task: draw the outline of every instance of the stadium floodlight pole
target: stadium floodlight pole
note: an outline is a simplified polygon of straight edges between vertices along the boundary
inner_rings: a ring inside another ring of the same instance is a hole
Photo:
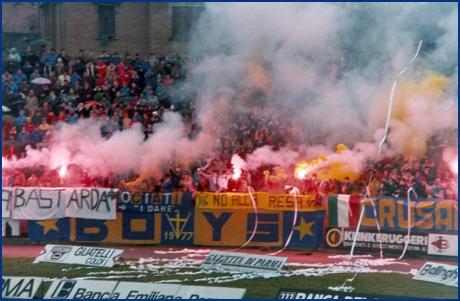
[[[393,98],[395,89],[398,79],[409,67],[418,55],[423,41],[422,39],[419,43],[416,53],[412,59],[406,67],[399,73],[394,82],[390,96],[390,100],[385,129],[384,136],[379,144],[378,155],[379,157],[381,153],[381,148],[387,137],[392,106]]]

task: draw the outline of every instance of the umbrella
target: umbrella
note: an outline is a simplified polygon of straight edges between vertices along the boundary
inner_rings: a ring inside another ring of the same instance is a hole
[[[165,62],[172,65],[177,64],[180,68],[183,64],[182,61],[176,59],[172,59]]]
[[[104,93],[98,93],[94,96],[94,100],[99,101],[101,101],[103,97],[104,95],[110,102],[111,98],[108,94]]]
[[[129,97],[129,96],[127,97],[123,97],[117,100],[117,102],[136,102],[139,100],[134,97]]]
[[[40,77],[38,78],[37,78],[31,81],[31,83],[38,84],[50,84],[51,82],[48,78]]]
[[[88,101],[86,102],[85,102],[84,106],[88,111],[92,106],[94,104],[98,106],[100,105],[100,103],[96,101]]]
[[[6,62],[18,62],[20,61],[15,58],[8,58],[3,60]]]
[[[4,122],[8,122],[14,124],[16,122],[16,118],[14,116],[8,115],[2,115],[2,121]]]
[[[26,100],[21,98],[19,99],[18,99],[14,101],[11,103],[10,102],[10,106],[14,105],[18,105],[26,103]]]
[[[2,112],[7,112],[12,110],[8,108],[9,107],[3,106],[2,107]]]
[[[157,105],[160,103],[150,100],[148,100],[146,101],[141,105],[151,106],[153,105]]]

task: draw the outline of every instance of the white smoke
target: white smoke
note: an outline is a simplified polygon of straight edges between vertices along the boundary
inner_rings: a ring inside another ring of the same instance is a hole
[[[390,132],[382,154],[391,156],[406,151],[408,138],[414,150],[420,149],[427,137],[437,130],[457,127],[458,113],[458,79],[457,75],[458,39],[458,3],[215,3],[205,3],[205,10],[192,37],[190,52],[203,54],[203,60],[195,65],[192,77],[203,79],[197,87],[197,121],[203,130],[194,141],[185,136],[180,114],[166,113],[164,123],[155,128],[155,133],[145,142],[140,125],[119,133],[107,140],[100,137],[99,127],[83,123],[74,126],[66,125],[58,130],[50,147],[41,151],[27,149],[27,159],[1,160],[4,167],[22,167],[45,164],[54,169],[66,164],[78,164],[94,175],[104,174],[108,171],[123,173],[130,171],[158,174],[165,171],[172,162],[191,162],[209,154],[216,138],[229,127],[231,113],[246,115],[252,112],[251,103],[257,100],[264,104],[261,115],[267,120],[275,118],[280,123],[283,119],[289,123],[293,142],[300,145],[299,152],[287,147],[275,152],[266,147],[257,150],[246,158],[250,168],[266,163],[288,166],[302,160],[311,161],[321,155],[328,156],[327,162],[347,162],[357,169],[363,167],[367,160],[377,160],[378,144],[383,136],[392,84],[399,72],[405,68],[414,54],[419,41],[423,40],[421,53],[408,71],[400,80],[416,82],[434,73],[450,79],[449,84],[441,100],[433,101],[427,94],[411,95],[405,99],[404,120],[393,117],[390,121]],[[346,144],[350,150],[337,154],[333,153],[340,142]],[[305,148],[305,140],[316,141]]]

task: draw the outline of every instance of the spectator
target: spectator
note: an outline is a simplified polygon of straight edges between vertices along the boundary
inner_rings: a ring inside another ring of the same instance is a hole
[[[15,173],[14,177],[13,186],[16,187],[26,187],[27,182],[26,175],[18,168],[16,168],[14,173]]]
[[[12,187],[13,185],[12,176],[10,174],[7,170],[8,169],[2,169],[2,187]]]
[[[38,61],[39,64],[40,60],[38,56],[37,56],[33,50],[30,50],[29,54],[26,59],[28,62],[29,60],[29,62],[31,66],[35,66]]]
[[[109,172],[106,177],[102,180],[102,184],[101,187],[108,188],[115,188],[117,187],[117,183],[114,177],[114,173],[113,172]]]
[[[103,50],[101,56],[99,57],[99,61],[102,61],[104,65],[108,66],[111,61],[110,56],[108,55],[106,50]]]
[[[41,73],[40,75],[39,70],[38,68],[34,68],[33,71],[33,73],[31,74],[29,78],[29,82],[31,82],[37,78],[41,77]]]
[[[111,60],[115,66],[118,66],[120,64],[121,60],[121,58],[119,56],[118,52],[115,52]]]
[[[39,179],[34,171],[31,175],[27,180],[26,186],[29,187],[38,187],[39,185]]]
[[[51,67],[53,67],[54,68],[57,64],[58,57],[57,56],[54,48],[51,48],[50,51],[51,52],[47,54],[45,58],[45,63],[48,62],[50,63]]]
[[[54,73],[54,68],[49,61],[46,61],[44,66],[42,72],[43,77],[50,78],[51,78],[51,75],[53,71]]]
[[[62,59],[60,58],[57,59],[57,64],[54,68],[54,70],[56,74],[58,77],[62,75],[63,73],[68,71],[67,68],[64,64]]]
[[[67,54],[65,49],[61,49],[60,52],[59,56],[58,54],[58,59],[62,59],[61,60],[64,65],[64,66],[68,66],[69,62],[71,62],[71,61]]]
[[[171,193],[172,191],[172,182],[171,175],[168,173],[166,173],[163,178],[163,180],[158,182],[158,185],[162,188],[162,192],[165,193]]]
[[[429,197],[433,198],[444,199],[445,197],[445,190],[443,186],[440,178],[436,178],[434,184],[431,186],[430,191]]]

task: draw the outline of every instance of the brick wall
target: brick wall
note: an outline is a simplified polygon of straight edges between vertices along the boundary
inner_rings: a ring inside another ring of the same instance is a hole
[[[62,2],[61,45],[59,45],[58,27],[59,17],[58,5],[52,5],[51,13],[52,25],[51,44],[59,53],[59,48],[65,48],[71,57],[75,57],[80,49],[84,49],[86,54],[94,51],[94,57],[98,57],[104,49],[111,55],[116,51],[123,57],[125,52],[130,52],[133,57],[136,51],[142,56],[148,56],[150,52],[155,52],[158,56],[159,52],[178,51],[182,53],[187,50],[188,42],[180,41],[170,41],[172,33],[172,5],[178,4],[147,2],[123,2],[119,3],[115,17],[115,27],[116,39],[108,42],[107,46],[103,46],[98,38],[98,16],[94,4],[90,2]]]

